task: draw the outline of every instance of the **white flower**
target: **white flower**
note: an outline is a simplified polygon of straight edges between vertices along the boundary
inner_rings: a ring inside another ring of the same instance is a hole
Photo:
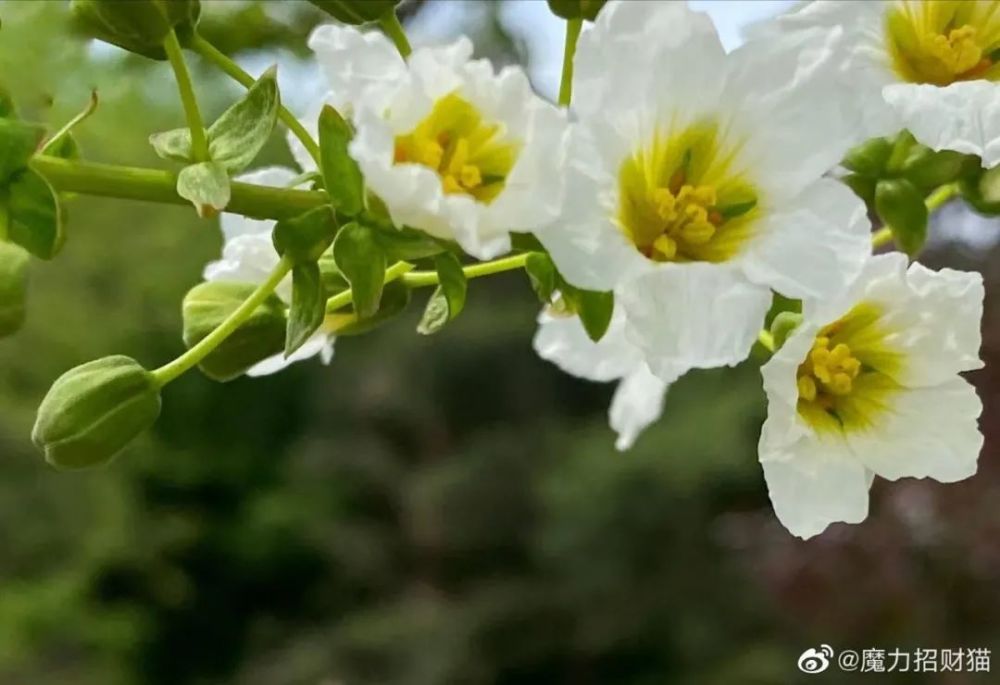
[[[609,409],[609,425],[617,432],[616,448],[623,451],[631,448],[640,433],[661,416],[668,383],[651,373],[638,350],[624,336],[624,316],[620,308],[616,307],[609,329],[596,344],[587,335],[578,317],[552,314],[545,310],[538,317],[539,328],[534,339],[534,348],[541,357],[555,364],[566,373],[592,381],[602,382],[619,381]]]
[[[858,523],[867,516],[869,488],[874,474],[893,480],[904,477],[929,477],[947,483],[974,475],[983,439],[976,425],[982,406],[972,386],[957,374],[982,367],[979,352],[984,290],[980,274],[947,270],[934,272],[914,262],[907,270],[907,258],[899,252],[872,258],[847,295],[815,305],[805,304],[804,321],[761,370],[769,406],[758,449],[777,518],[794,534],[805,539],[820,533],[832,522]]]
[[[204,278],[208,281],[236,281],[246,283],[261,283],[266,279],[281,260],[272,243],[273,220],[259,220],[224,212],[219,219],[225,242],[221,259],[208,264],[204,271]],[[329,364],[333,356],[333,337],[321,329],[287,359],[281,354],[265,359],[247,371],[248,376],[268,375],[282,370],[291,364],[319,355],[324,364]],[[285,187],[290,186],[297,174],[289,169],[278,167],[268,167],[243,175],[238,180],[259,185]],[[291,280],[288,276],[275,291],[288,304],[291,300]]]
[[[840,30],[816,29],[746,45],[727,56],[707,15],[689,10],[685,3],[611,2],[605,6],[593,27],[580,38],[575,64],[573,101],[578,120],[571,128],[568,152],[566,207],[558,221],[537,233],[566,280],[580,287],[601,290],[617,289],[627,314],[626,335],[643,350],[652,371],[666,380],[680,367],[707,367],[738,363],[748,354],[771,301],[773,289],[792,297],[826,297],[844,289],[857,276],[871,248],[864,205],[839,183],[821,176],[836,164],[854,141],[850,117],[841,111],[834,56]]]
[[[510,250],[510,231],[531,231],[555,218],[562,207],[562,162],[565,135],[565,115],[535,95],[522,69],[510,66],[495,74],[487,60],[471,60],[472,45],[465,37],[447,47],[417,48],[405,62],[382,34],[338,26],[322,26],[313,33],[308,43],[315,52],[332,90],[328,101],[353,120],[356,132],[349,151],[361,168],[369,189],[384,202],[395,224],[420,229],[435,237],[457,241],[468,253],[484,260]]]
[[[843,26],[845,33],[844,75],[851,84],[865,122],[864,130],[871,136],[889,134],[908,128],[920,142],[936,150],[948,149],[980,156],[986,169],[1000,164],[1000,25],[997,0],[867,0],[863,3],[845,0],[817,0],[751,32],[761,39],[778,32],[818,26]]]

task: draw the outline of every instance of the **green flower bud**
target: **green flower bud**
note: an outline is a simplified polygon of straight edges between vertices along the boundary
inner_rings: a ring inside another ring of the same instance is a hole
[[[948,150],[936,152],[923,146],[915,146],[910,151],[901,168],[901,175],[919,189],[928,192],[942,185],[953,182],[966,170],[970,155]]]
[[[548,0],[548,4],[552,12],[559,17],[566,19],[578,19],[580,18],[591,21],[595,20],[597,15],[604,5],[607,0]]]
[[[117,46],[134,53],[158,60],[168,59],[162,45],[170,30],[175,30],[182,44],[193,34],[200,12],[200,0],[71,0],[71,10],[84,31],[92,37]]]
[[[929,215],[923,196],[909,181],[902,179],[885,179],[878,182],[875,194],[875,207],[878,215],[886,225],[890,226],[897,246],[912,257],[918,253],[926,240]]]
[[[343,23],[357,25],[377,21],[394,10],[401,0],[308,0],[314,5]]]
[[[893,151],[893,142],[886,138],[873,138],[849,150],[842,162],[843,167],[864,177],[877,178],[881,176]]]
[[[1000,215],[1000,166],[987,170],[980,170],[959,182],[959,186],[963,199],[978,212],[987,216],[995,216]]]
[[[0,338],[11,335],[19,330],[25,321],[26,311],[25,305],[28,275],[29,256],[25,250],[11,243],[0,242]]]
[[[801,313],[790,311],[782,311],[775,316],[770,327],[770,331],[774,344],[774,349],[778,350],[797,327],[801,324],[803,317]]]
[[[55,382],[41,404],[32,434],[32,441],[44,451],[46,460],[55,467],[62,469],[83,468],[107,463],[131,441],[156,421],[161,409],[160,389],[155,377],[135,361],[125,356],[112,356],[85,364],[68,371]]]
[[[286,325],[286,307],[279,297],[272,294],[246,321],[207,356],[199,365],[202,372],[211,379],[223,382],[239,377],[257,363],[284,350]],[[190,348],[212,332],[238,308],[256,289],[256,285],[236,282],[207,282],[194,287],[185,297],[182,305],[184,342]]]

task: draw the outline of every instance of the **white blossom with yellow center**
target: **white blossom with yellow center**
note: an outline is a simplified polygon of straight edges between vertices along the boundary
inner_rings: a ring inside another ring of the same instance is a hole
[[[871,248],[864,205],[839,183],[821,177],[841,159],[855,136],[842,109],[834,55],[841,31],[821,29],[745,46],[727,56],[709,17],[680,2],[613,2],[603,8],[592,28],[581,36],[575,58],[572,123],[567,150],[567,203],[557,222],[537,232],[565,279],[581,288],[615,291],[626,315],[625,334],[643,353],[651,371],[669,383],[678,369],[736,364],[747,356],[775,291],[794,297],[827,297],[845,289],[860,270]]]
[[[758,450],[777,518],[795,535],[806,538],[819,534],[832,522],[858,523],[868,515],[868,490],[875,475],[892,480],[904,477],[931,478],[948,483],[974,475],[983,439],[976,422],[982,407],[973,387],[958,374],[982,367],[979,355],[984,290],[980,274],[947,270],[935,272],[915,263],[908,267],[905,255],[896,253],[873,257],[847,295],[817,304],[806,303],[803,322],[761,370],[769,407]]]
[[[389,41],[377,31],[364,33],[352,27],[322,26],[309,39],[332,91],[326,100],[352,119],[356,132],[349,151],[361,168],[369,190],[381,199],[396,225],[413,227],[439,238],[457,241],[467,253],[484,260],[510,250],[510,231],[529,232],[555,219],[561,208],[566,115],[534,94],[525,73],[518,67],[507,67],[496,74],[486,60],[471,60],[472,45],[465,37],[448,47],[418,48],[405,61]]]
[[[988,169],[1000,164],[1000,0],[816,0],[793,12],[751,29],[750,35],[760,39],[791,31],[820,27],[841,26],[845,31],[845,48],[842,55],[844,81],[850,88],[863,119],[858,131],[863,137],[892,134],[906,127],[922,143],[937,150],[948,149],[980,156]]]

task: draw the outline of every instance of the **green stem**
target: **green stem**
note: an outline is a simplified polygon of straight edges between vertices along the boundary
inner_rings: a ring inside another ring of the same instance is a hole
[[[175,360],[152,372],[161,388],[198,364],[244,323],[253,313],[274,291],[292,268],[292,262],[284,257],[274,269],[266,280],[225,320],[217,328]]]
[[[574,67],[573,63],[578,39],[582,30],[583,18],[567,19],[561,81],[558,99],[559,106],[568,107],[571,102],[573,73]]]
[[[412,50],[403,28],[399,20],[394,11],[389,11],[379,19],[379,24],[383,32],[392,40],[401,56],[405,59],[411,54]]]
[[[247,88],[251,87],[255,82],[254,78],[226,55],[201,36],[196,34],[190,44],[191,49],[213,64],[235,81]],[[311,157],[320,165],[320,150],[318,145],[299,120],[288,110],[284,106],[280,106],[278,115],[281,120],[303,145]]]
[[[79,113],[73,117],[55,134],[49,139],[41,149],[41,153],[44,154],[53,149],[67,136],[71,133],[72,129],[86,119],[96,110],[98,103],[97,91],[93,90],[89,101],[86,107]]]
[[[205,129],[190,76],[175,32],[171,30],[164,41],[164,48],[175,75],[192,140],[192,155],[196,161],[207,161],[210,157]]]
[[[352,289],[347,289],[328,299],[326,307],[327,313],[332,313],[352,303],[353,296]],[[389,267],[385,273],[383,283],[389,283],[399,278],[414,268],[412,264],[404,261],[400,261]]]
[[[521,268],[525,265],[528,258],[528,253],[523,253],[487,262],[470,265],[462,268],[467,279],[471,279]],[[433,270],[425,272],[413,272],[405,274],[401,279],[407,286],[412,288],[433,286],[439,284],[439,274]]]
[[[941,186],[931,193],[925,200],[925,204],[929,212],[932,213],[941,207],[953,198],[958,192],[958,186],[955,182]],[[872,242],[873,250],[890,243],[893,239],[893,234],[891,226],[885,226],[872,234]]]
[[[46,156],[35,156],[30,163],[31,167],[43,175],[56,190],[101,196],[189,206],[189,202],[176,193],[176,173],[168,171],[68,160]],[[294,216],[329,202],[326,194],[320,191],[309,191],[231,182],[232,197],[225,211],[257,218],[279,219]]]

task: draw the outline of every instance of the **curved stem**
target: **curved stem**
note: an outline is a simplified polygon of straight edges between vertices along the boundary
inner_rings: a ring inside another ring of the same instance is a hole
[[[934,212],[953,198],[958,192],[958,185],[955,183],[951,183],[940,186],[927,197],[925,201],[925,205],[930,213]],[[885,226],[872,234],[872,242],[873,250],[890,243],[893,239],[893,234],[891,226]]]
[[[523,253],[487,262],[470,265],[462,268],[467,279],[471,279],[517,269],[524,266],[528,258],[528,253]],[[405,274],[401,279],[407,286],[412,288],[433,286],[439,284],[439,274],[433,270],[424,272],[413,272]]]
[[[98,103],[97,90],[92,90],[90,98],[87,105],[84,109],[69,120],[59,131],[46,141],[41,150],[42,155],[56,148],[61,141],[71,133],[74,128],[85,120],[96,110]]]
[[[198,364],[213,351],[228,337],[239,328],[274,291],[286,275],[291,271],[292,265],[290,260],[283,258],[274,269],[266,280],[225,320],[208,335],[176,359],[152,372],[161,388]]]
[[[164,48],[175,75],[192,140],[192,155],[196,161],[206,161],[210,158],[206,133],[189,72],[186,65],[181,48],[175,32],[171,30],[164,41]]]
[[[577,42],[582,29],[583,22],[581,18],[567,20],[566,29],[561,81],[558,99],[558,105],[568,107],[570,103],[572,94],[573,63]]]
[[[403,28],[399,20],[394,11],[389,11],[379,19],[379,24],[382,30],[393,42],[401,56],[405,59],[411,54],[412,50]]]
[[[189,206],[190,202],[176,193],[176,174],[169,171],[69,160],[46,156],[35,156],[29,165],[43,175],[56,190],[101,196]],[[330,202],[324,192],[255,185],[241,182],[231,182],[231,200],[225,211],[253,217],[279,219],[293,216]]]
[[[190,44],[191,49],[213,64],[235,81],[248,88],[255,82],[254,78],[226,55],[201,36],[196,34]],[[309,154],[315,161],[318,167],[320,163],[320,150],[318,145],[299,120],[281,104],[278,114],[279,118],[304,146]]]

